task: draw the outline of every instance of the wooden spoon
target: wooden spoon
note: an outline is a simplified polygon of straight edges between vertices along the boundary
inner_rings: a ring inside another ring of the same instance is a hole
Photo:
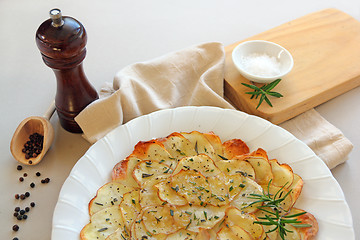
[[[10,145],[10,149],[12,154],[15,159],[21,163],[28,165],[34,165],[40,162],[50,147],[53,141],[54,137],[54,130],[49,120],[55,111],[55,100],[49,107],[43,117],[37,116],[32,116],[25,119],[20,123],[15,132],[12,138]],[[25,155],[22,151],[24,145],[29,139],[30,135],[35,133],[41,134],[43,137],[43,147],[40,153],[36,157],[32,158],[26,159]]]

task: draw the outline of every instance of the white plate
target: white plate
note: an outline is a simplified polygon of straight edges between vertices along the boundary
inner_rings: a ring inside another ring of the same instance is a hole
[[[247,143],[251,151],[260,147],[266,150],[270,158],[276,158],[281,163],[288,163],[304,180],[304,188],[296,206],[314,214],[319,224],[319,233],[317,239],[325,240],[345,239],[350,240],[355,238],[352,221],[352,216],[340,187],[325,164],[315,155],[309,147],[285,130],[265,120],[239,111],[209,107],[182,107],[177,109],[162,110],[133,120],[115,129],[92,146],[73,168],[62,188],[55,208],[53,217],[52,240],[78,240],[80,231],[89,220],[88,209],[88,203],[95,195],[98,188],[110,180],[111,170],[115,164],[130,154],[138,141],[144,141],[159,137],[164,137],[175,131],[188,131],[196,130],[202,132],[212,131],[220,137],[222,141],[238,137]]]

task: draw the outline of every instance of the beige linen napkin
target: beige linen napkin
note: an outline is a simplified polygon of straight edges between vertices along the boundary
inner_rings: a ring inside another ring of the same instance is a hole
[[[94,143],[110,131],[119,125],[139,116],[158,110],[183,106],[214,106],[224,108],[234,108],[223,97],[223,86],[225,55],[223,44],[212,42],[191,47],[171,53],[147,62],[137,63],[126,67],[118,72],[115,77],[112,86],[108,84],[100,91],[100,99],[92,103],[79,114],[75,119],[82,129],[85,137],[89,142]],[[352,145],[339,130],[322,118],[314,109],[287,122],[282,125],[297,137],[307,143],[320,158],[331,168],[345,161],[347,154],[352,150]]]

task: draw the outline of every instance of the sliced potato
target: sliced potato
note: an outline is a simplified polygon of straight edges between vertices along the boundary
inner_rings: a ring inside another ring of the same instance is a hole
[[[199,205],[204,205],[210,200],[211,196],[209,185],[206,178],[200,173],[189,170],[181,170],[180,172],[173,176],[170,181],[171,188],[175,190],[178,194],[186,199],[188,203]]]
[[[133,177],[141,187],[145,182],[158,177],[158,176],[165,175],[169,175],[173,172],[172,171],[168,165],[159,162],[154,160],[146,160],[139,162],[134,168],[133,173]]]
[[[299,175],[295,174],[294,175],[294,179],[292,185],[291,185],[287,188],[292,191],[291,192],[290,194],[292,199],[292,206],[294,205],[300,195],[301,192],[303,187],[304,183],[302,179]]]
[[[208,156],[204,154],[200,154],[198,155],[184,158],[179,161],[178,164],[175,169],[173,174],[176,174],[182,170],[192,170],[200,172],[202,175],[206,177],[215,176],[221,173],[221,172],[216,166],[213,160]]]
[[[158,189],[154,186],[157,184],[162,181],[167,177],[163,176],[158,176],[158,177],[150,179],[144,183],[140,192],[140,204],[142,208],[144,208],[150,206],[154,206],[163,204],[163,202],[159,197],[158,193]]]
[[[227,218],[225,220],[230,227],[236,225],[243,229],[252,235],[254,239],[263,239],[267,236],[266,235],[262,226],[263,225],[255,224],[254,225],[254,221],[258,221],[258,220],[255,215],[250,213],[246,214],[234,207],[232,208],[228,208],[226,211]]]
[[[217,234],[217,240],[240,240],[230,228],[229,226],[223,226],[219,231]]]
[[[251,198],[251,194],[258,194],[262,195],[262,191],[263,191],[262,187],[254,181],[249,178],[244,177],[242,183],[238,186],[243,189],[235,196],[231,203],[231,205],[235,207],[243,212],[248,213],[253,213],[257,211],[258,207],[262,205],[263,204],[259,203],[252,204],[255,200]]]
[[[209,200],[208,199],[208,204],[215,206],[221,206],[228,205],[230,201],[230,195],[229,191],[233,190],[226,185],[227,180],[228,182],[228,177],[223,173],[220,174],[216,176],[209,177],[206,179],[208,184],[209,188],[208,188],[211,194]]]
[[[255,179],[255,173],[254,169],[250,163],[248,162],[243,158],[242,159],[235,157],[234,159],[228,160],[220,160],[216,162],[215,163],[218,168],[223,172],[230,175],[239,174],[244,175],[242,176],[248,177],[252,179]]]
[[[134,189],[134,190],[125,194],[124,194],[121,204],[120,202],[120,207],[124,221],[126,227],[130,230],[131,226],[140,212],[141,212],[140,199],[140,190],[138,189]]]
[[[174,211],[174,216],[176,224],[181,227],[185,227],[185,229],[194,232],[198,232],[202,229],[210,229],[212,228],[221,221],[222,221],[225,216],[225,211],[228,206],[217,207],[209,205],[205,206],[186,205],[186,206],[177,207]]]
[[[213,147],[206,137],[201,133],[197,131],[193,131],[189,133],[181,132],[181,133],[184,137],[190,141],[194,148],[197,154],[201,154],[202,153],[208,155],[211,159],[215,159],[216,155],[215,151]]]
[[[196,240],[210,240],[210,235],[207,229],[204,229],[200,228],[198,233],[195,239]]]
[[[180,230],[167,236],[166,240],[195,240],[197,235],[197,233],[193,232],[183,229]]]
[[[158,195],[161,200],[165,202],[167,202],[172,205],[179,206],[186,205],[188,202],[185,198],[177,194],[176,188],[173,188],[172,189],[170,180],[166,179],[161,182],[155,185],[155,186],[158,190]]]
[[[135,147],[133,153],[133,155],[142,160],[155,160],[161,163],[163,163],[173,168],[177,165],[177,160],[171,156],[169,152],[165,149],[164,145],[159,141],[155,139],[152,140],[144,142],[139,142]]]
[[[239,139],[230,139],[232,140],[225,141],[223,144],[223,149],[224,155],[221,157],[224,159],[231,159],[235,157],[235,156],[247,154],[249,153],[249,149],[246,143]]]
[[[171,234],[179,230],[180,228],[175,224],[174,215],[175,209],[167,204],[166,205],[160,206],[153,206],[145,208],[143,211],[142,219],[145,226],[148,232],[152,234]]]
[[[231,225],[231,229],[232,231],[238,239],[245,240],[251,240],[255,239],[251,236],[251,234],[244,230],[244,229],[237,225],[233,225],[232,227]]]
[[[121,161],[114,166],[112,173],[112,180],[115,181],[120,182],[127,186],[132,187],[139,187],[138,183],[135,180],[132,176],[133,170],[134,168],[141,160],[135,156],[131,155],[126,158],[126,159]]]
[[[133,187],[129,187],[119,182],[115,182],[113,181],[108,183],[107,183],[100,188],[97,192],[96,196],[90,201],[89,206],[89,212],[90,216],[99,211],[102,209],[115,205],[119,205],[122,199],[124,194],[133,190],[134,189]]]
[[[308,224],[312,226],[310,227],[296,228],[297,232],[301,235],[301,239],[314,239],[314,238],[317,234],[319,229],[318,222],[317,222],[315,217],[310,213],[306,212],[306,213],[295,218],[302,223],[300,224]],[[305,212],[304,210],[296,208],[292,208],[288,215],[291,215],[300,213]]]
[[[251,156],[260,157],[266,158],[265,159],[269,160],[267,153],[264,149],[260,148],[258,148],[258,149],[248,154]]]
[[[259,184],[266,184],[273,178],[272,169],[269,160],[263,157],[260,157],[248,156],[245,161],[249,162],[252,166],[255,172],[255,181]]]
[[[130,231],[129,233],[126,229],[125,234],[123,230],[124,229],[117,229],[114,233],[110,234],[105,240],[126,240],[130,238]]]
[[[286,186],[287,188],[292,184],[294,177],[293,171],[292,171],[291,167],[287,164],[279,164],[277,160],[275,159],[271,159],[270,162],[272,170],[273,176],[272,184],[273,184],[277,186]]]
[[[217,239],[220,240],[254,240],[254,238],[246,231],[242,228],[236,225],[230,226],[226,225],[221,228],[221,229],[217,234]]]
[[[159,142],[163,143],[164,146],[166,150],[170,153],[171,157],[178,159],[180,159],[187,156],[193,156],[197,154],[193,146],[189,140],[179,133],[176,132],[171,134],[167,137],[158,139]]]
[[[212,145],[216,155],[214,159],[212,160],[217,161],[223,159],[219,156],[223,156],[224,154],[223,146],[221,140],[217,135],[212,132],[207,132],[209,133],[203,133],[203,134],[207,139],[211,145]]]
[[[292,206],[293,200],[292,202],[292,198],[290,194],[287,193],[290,191],[285,188],[279,187],[272,184],[267,184],[269,185],[262,185],[262,187],[264,191],[265,194],[269,194],[270,193],[271,198],[280,199],[284,198],[284,200],[280,202],[279,206],[281,209],[282,210],[278,209],[282,212],[286,212],[289,211]],[[288,194],[287,196],[285,195]]]
[[[162,234],[150,233],[151,232],[147,230],[144,223],[142,219],[142,214],[143,213],[139,214],[137,218],[134,222],[131,229],[131,239],[134,240],[140,240],[138,239],[144,240],[142,239],[151,240],[165,240],[166,238],[166,234]]]
[[[118,206],[113,206],[101,210],[93,214],[90,219],[90,223],[89,223],[81,230],[80,235],[81,239],[87,240],[98,239],[102,240],[106,239],[109,235],[113,233],[118,229],[123,229],[122,233],[125,237],[126,234],[125,227],[121,212]]]

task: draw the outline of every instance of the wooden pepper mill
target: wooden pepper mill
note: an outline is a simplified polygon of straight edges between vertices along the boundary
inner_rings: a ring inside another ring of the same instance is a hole
[[[41,53],[44,63],[54,71],[57,82],[57,90],[55,100],[56,109],[59,117],[60,123],[65,130],[75,133],[83,132],[74,119],[87,105],[98,98],[98,94],[94,88],[89,82],[84,73],[82,63],[86,54],[86,50],[85,46],[87,41],[87,35],[85,29],[81,23],[74,18],[66,16],[62,17],[60,9],[52,9],[50,12],[50,18],[42,23],[39,27],[36,33],[36,43]]]

